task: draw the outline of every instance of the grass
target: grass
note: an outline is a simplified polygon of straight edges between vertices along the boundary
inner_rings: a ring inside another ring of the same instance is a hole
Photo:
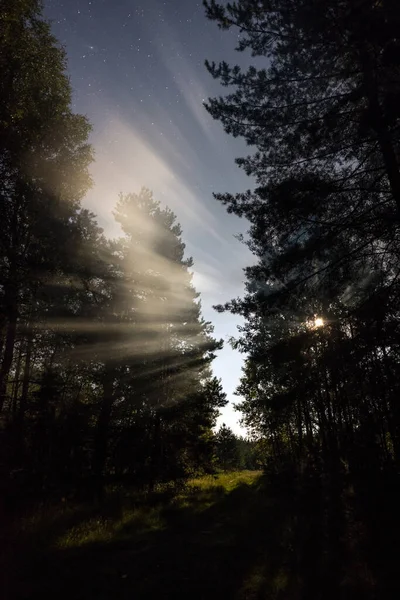
[[[63,549],[83,546],[87,544],[129,540],[133,535],[140,536],[165,529],[173,516],[179,519],[185,511],[190,511],[194,514],[199,513],[209,508],[224,496],[242,485],[251,485],[260,478],[260,473],[253,471],[221,473],[217,476],[210,475],[190,480],[183,491],[172,493],[160,486],[153,495],[151,503],[147,496],[133,495],[125,496],[118,491],[109,493],[105,503],[100,507],[92,507],[75,505],[70,507],[64,505],[39,510],[19,522],[16,534],[27,543],[43,549],[56,548]]]
[[[342,522],[330,522],[326,508],[314,490],[310,497],[315,500],[305,502],[285,488],[279,493],[275,485],[272,489],[261,473],[244,471],[194,479],[182,490],[171,494],[161,489],[150,498],[110,493],[102,506],[76,506],[37,513],[19,524],[13,553],[9,555],[8,584],[2,596],[7,600],[55,599],[62,600],[106,600],[174,599],[297,600],[357,598],[375,599],[373,578],[367,568],[355,535],[350,536],[351,544],[344,543]]]
[[[255,523],[260,516],[259,500],[265,508],[265,498],[258,492],[262,477],[259,472],[243,471],[204,477],[191,480],[185,489],[168,497],[160,490],[151,501],[145,503],[139,497],[116,498],[111,495],[103,507],[75,507],[36,514],[20,524],[18,535],[24,547],[23,556],[15,557],[16,569],[8,584],[9,598],[25,600],[36,598],[79,599],[95,598],[99,600],[111,598],[204,598],[237,597],[250,598],[251,580],[259,587],[261,575],[249,569],[249,577],[239,584],[239,566],[243,570],[254,552],[258,551],[260,535],[265,526]],[[238,586],[243,588],[245,595],[240,596]]]

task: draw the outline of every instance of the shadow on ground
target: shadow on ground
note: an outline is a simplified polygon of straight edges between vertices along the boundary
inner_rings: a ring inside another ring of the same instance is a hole
[[[187,598],[191,600],[226,599],[245,600],[268,599],[371,599],[377,597],[374,581],[366,565],[364,551],[368,546],[357,523],[352,520],[351,511],[328,505],[314,489],[303,499],[287,490],[271,495],[267,483],[261,478],[251,485],[241,484],[229,493],[222,487],[194,490],[184,505],[167,503],[162,510],[162,527],[153,531],[142,532],[135,524],[127,523],[117,540],[44,551],[28,549],[18,569],[17,577],[9,587],[9,600],[54,599],[58,600],[163,599]],[[63,526],[53,529],[59,535]]]

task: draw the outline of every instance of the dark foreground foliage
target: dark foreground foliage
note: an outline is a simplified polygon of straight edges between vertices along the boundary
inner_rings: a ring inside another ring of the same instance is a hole
[[[33,533],[20,534],[21,547],[14,542],[13,552],[9,552],[5,598],[9,600],[41,598],[127,598],[233,598],[242,599],[275,598],[300,599],[385,598],[398,597],[397,564],[394,544],[399,530],[397,505],[400,497],[390,478],[378,477],[371,492],[370,481],[359,477],[357,483],[350,483],[344,475],[338,480],[317,477],[315,473],[305,473],[301,481],[288,476],[262,476],[245,472],[194,481],[185,491],[170,493],[155,493],[148,498],[109,496],[103,507],[66,511],[53,518],[47,531],[43,524]]]

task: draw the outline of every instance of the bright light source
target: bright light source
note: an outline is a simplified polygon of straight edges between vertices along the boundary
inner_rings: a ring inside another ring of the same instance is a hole
[[[315,318],[315,322],[314,323],[315,327],[322,327],[324,324],[324,320],[321,318]]]

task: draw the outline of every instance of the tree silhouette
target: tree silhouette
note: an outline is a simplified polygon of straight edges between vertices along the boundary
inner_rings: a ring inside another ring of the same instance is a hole
[[[216,448],[217,460],[224,471],[231,469],[238,468],[239,464],[239,454],[238,441],[232,430],[224,424],[220,428],[216,435]]]
[[[22,3],[2,2],[0,24],[2,32],[0,54],[1,58],[0,119],[0,168],[1,186],[0,219],[2,223],[1,251],[2,259],[0,267],[2,319],[1,328],[0,409],[11,399],[7,394],[7,384],[14,355],[18,327],[23,325],[25,332],[26,358],[29,362],[33,323],[36,317],[35,305],[42,286],[53,278],[61,268],[67,269],[73,259],[74,223],[78,216],[80,200],[90,185],[88,170],[92,157],[87,139],[90,127],[85,117],[73,114],[70,108],[71,89],[65,70],[65,54],[51,34],[49,26],[41,17],[39,3],[33,0]]]
[[[243,137],[256,152],[236,161],[255,182],[255,188],[239,194],[216,194],[230,211],[250,221],[248,245],[258,259],[255,265],[246,269],[246,296],[216,308],[242,314],[246,320],[235,346],[248,354],[244,374],[238,393],[243,397],[244,423],[265,439],[265,453],[282,462],[293,462],[301,471],[306,460],[330,473],[343,466],[364,469],[359,456],[368,449],[369,463],[378,469],[398,460],[398,385],[389,373],[398,371],[398,355],[396,337],[398,317],[398,225],[399,193],[398,134],[399,114],[392,103],[398,98],[397,39],[395,32],[400,17],[393,2],[295,2],[280,0],[264,3],[244,0],[234,3],[205,2],[207,14],[222,29],[235,28],[238,32],[238,51],[266,58],[266,67],[242,67],[206,62],[211,75],[231,89],[225,97],[210,99],[205,107],[229,134]]]
[[[91,183],[88,170],[93,154],[87,140],[90,128],[86,118],[71,111],[71,90],[66,70],[65,55],[43,17],[38,0],[2,1],[0,14],[0,182],[2,236],[0,242],[0,439],[2,484],[11,507],[62,494],[100,494],[109,481],[153,488],[157,482],[184,479],[191,474],[213,469],[213,430],[220,407],[227,403],[220,382],[212,376],[211,364],[222,343],[212,337],[213,326],[202,318],[199,297],[192,284],[191,259],[185,257],[181,230],[172,211],[159,205],[148,190],[120,196],[114,213],[123,235],[117,240],[108,240],[91,212],[83,208],[80,203]]]

